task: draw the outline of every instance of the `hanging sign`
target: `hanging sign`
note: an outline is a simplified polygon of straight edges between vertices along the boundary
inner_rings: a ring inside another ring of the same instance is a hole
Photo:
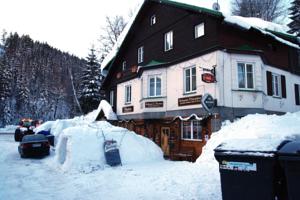
[[[208,112],[210,112],[213,107],[215,107],[215,101],[211,95],[207,93],[205,94],[204,95],[201,101],[203,108]]]
[[[200,76],[202,77],[202,81],[206,83],[215,83],[216,81],[215,76],[213,74],[209,73],[204,73]]]

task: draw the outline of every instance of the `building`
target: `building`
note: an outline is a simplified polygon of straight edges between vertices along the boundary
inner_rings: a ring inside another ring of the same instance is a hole
[[[300,110],[299,94],[300,76],[300,44],[296,37],[285,33],[249,25],[246,18],[238,17],[225,17],[220,12],[190,5],[166,0],[146,0],[143,4],[120,43],[115,54],[109,56],[102,64],[103,69],[107,71],[107,75],[103,85],[107,93],[107,97],[117,114],[119,119],[117,125],[126,127],[150,138],[163,148],[165,155],[173,158],[194,159],[201,154],[202,148],[212,132],[220,129],[220,121],[231,120],[253,113],[279,113],[292,112]],[[202,107],[201,100],[205,94],[210,94],[214,98],[215,107],[209,112]],[[260,23],[266,23],[261,20],[255,19]]]

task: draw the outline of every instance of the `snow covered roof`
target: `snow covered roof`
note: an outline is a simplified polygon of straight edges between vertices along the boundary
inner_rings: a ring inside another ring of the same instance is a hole
[[[220,2],[221,6],[221,12],[217,11],[211,9],[212,5],[215,1],[213,0],[160,0],[156,2],[170,5],[177,6],[182,8],[191,10],[196,11],[200,13],[204,13],[223,18],[226,23],[235,24],[239,26],[248,30],[251,28],[253,28],[259,31],[263,34],[268,35],[272,37],[276,40],[291,47],[295,48],[300,49],[300,46],[296,44],[286,40],[274,34],[276,32],[284,34],[296,39],[298,38],[286,32],[290,29],[286,26],[266,21],[258,18],[249,17],[231,16],[227,13],[229,9],[229,3],[224,1]],[[118,40],[110,53],[106,56],[101,65],[101,69],[103,70],[110,66],[117,53],[119,49],[123,43],[129,31],[141,9],[146,2],[154,0],[145,0],[139,7],[133,15],[121,34],[118,39]]]

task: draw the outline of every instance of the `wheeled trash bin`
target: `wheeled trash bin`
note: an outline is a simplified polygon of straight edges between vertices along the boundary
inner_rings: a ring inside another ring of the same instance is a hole
[[[219,167],[221,182],[221,187],[223,200],[271,200],[278,199],[276,200],[284,199],[285,193],[281,186],[284,182],[282,178],[283,171],[280,167],[277,157],[277,149],[281,147],[281,143],[275,146],[277,147],[265,145],[269,143],[265,140],[252,140],[235,140],[229,141],[218,146],[215,150],[215,157],[219,163]]]
[[[291,200],[299,200],[300,198],[300,141],[294,141],[284,145],[278,152],[279,160],[281,165],[284,169],[287,183],[288,198],[286,199]]]

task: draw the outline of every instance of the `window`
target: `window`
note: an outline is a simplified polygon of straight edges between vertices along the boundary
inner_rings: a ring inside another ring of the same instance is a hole
[[[164,44],[164,47],[165,51],[169,51],[169,50],[173,49],[173,31],[171,31],[165,34],[164,42],[165,40]]]
[[[122,64],[122,70],[125,71],[126,69],[126,62],[125,60]]]
[[[204,23],[202,23],[195,26],[195,38],[198,38],[204,35],[205,34],[204,31]]]
[[[253,70],[253,66],[252,64],[242,63],[238,63],[238,87],[241,89],[254,89],[254,79]]]
[[[149,80],[149,97],[152,97],[161,96],[161,78],[158,76],[152,76],[154,77],[150,77]]]
[[[182,139],[193,140],[201,140],[202,138],[202,126],[200,121],[194,120],[190,120],[192,121],[182,121]]]
[[[144,47],[142,46],[138,48],[138,63],[142,63],[144,58],[143,59],[144,55]]]
[[[154,15],[152,15],[150,19],[150,22],[151,26],[155,24],[156,24],[156,16]]]
[[[125,88],[125,104],[127,104],[131,103],[131,85],[126,85]]]
[[[272,86],[273,96],[277,97],[281,97],[281,76],[277,74],[272,73]]]
[[[110,92],[110,101],[109,101],[111,106],[113,107],[114,103],[114,92],[112,89]]]
[[[196,91],[196,67],[194,66],[192,67],[190,67],[184,70],[184,77],[185,79],[184,83],[185,93],[188,93]]]

